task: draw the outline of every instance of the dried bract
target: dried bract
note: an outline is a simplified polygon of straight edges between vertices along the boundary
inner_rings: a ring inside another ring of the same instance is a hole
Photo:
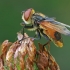
[[[1,57],[0,58],[0,70],[4,70],[3,61]]]
[[[13,43],[8,41],[8,40],[6,40],[2,43],[1,47],[2,45],[2,55],[1,56],[3,60],[6,56],[7,51],[9,47],[9,46]]]
[[[39,43],[40,50],[38,51],[37,52],[37,57],[36,62],[39,69],[40,70],[50,70],[48,69],[53,70],[60,70],[60,69],[54,58],[50,53],[51,52],[47,51],[47,49],[43,47],[43,45]]]
[[[14,54],[16,50],[20,45],[21,44],[17,41],[13,43],[10,47],[7,53],[6,57],[6,61],[10,61],[14,55]]]
[[[26,60],[26,65],[27,63],[26,67],[28,70],[32,69],[33,61],[35,57],[36,51],[36,46],[34,44],[32,39],[28,37],[28,36],[25,32],[24,34],[24,38],[25,39],[21,40],[21,45],[19,49],[19,51],[23,57],[24,58],[27,54],[28,56]],[[20,36],[18,36],[19,38],[17,39],[20,39],[22,35],[21,34],[17,34]],[[24,61],[24,60],[23,59],[23,61]]]

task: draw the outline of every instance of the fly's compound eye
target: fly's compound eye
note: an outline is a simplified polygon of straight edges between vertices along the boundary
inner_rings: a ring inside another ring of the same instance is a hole
[[[24,14],[24,18],[26,21],[30,18],[32,10],[33,9],[29,9],[25,11]]]

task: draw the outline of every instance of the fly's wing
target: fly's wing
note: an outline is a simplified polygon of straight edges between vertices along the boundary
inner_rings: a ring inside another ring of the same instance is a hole
[[[69,27],[70,28],[68,25],[61,23],[60,23],[56,21],[52,21],[51,22],[49,21],[48,23],[46,19],[46,21],[42,21],[40,25],[43,27],[44,25],[45,29],[44,27],[45,31],[47,26],[48,27],[55,30],[60,33],[64,34],[65,35],[70,35],[70,31],[65,27]]]
[[[70,26],[66,24],[56,21],[52,18],[47,17],[41,13],[35,13],[32,18],[33,19],[39,24],[40,24],[41,27],[46,30],[47,28],[46,27],[56,30],[56,31],[65,35],[70,35],[70,32],[66,27],[70,28]],[[43,26],[44,26],[44,27],[43,28]]]
[[[70,26],[66,24],[56,21],[52,18],[50,18],[46,17],[44,21],[43,19],[41,26],[42,25],[46,27],[48,27],[57,31],[60,33],[64,34],[65,35],[70,35],[70,32],[66,27],[70,28]]]

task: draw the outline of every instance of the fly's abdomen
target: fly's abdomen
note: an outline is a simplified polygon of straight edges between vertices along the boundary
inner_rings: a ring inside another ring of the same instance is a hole
[[[48,30],[44,30],[44,33],[48,36],[50,40],[54,42],[55,45],[59,47],[63,47],[63,45],[62,38],[60,33],[52,29],[48,28],[46,29]]]

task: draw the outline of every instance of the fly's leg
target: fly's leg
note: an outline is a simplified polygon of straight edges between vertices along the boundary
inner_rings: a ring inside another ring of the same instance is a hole
[[[24,26],[22,30],[23,37],[24,39]]]
[[[24,22],[20,24],[23,25],[23,34],[24,36],[24,31],[25,27],[27,29],[32,29],[33,30],[34,29],[34,25],[28,26],[27,26]],[[37,34],[33,37],[29,37],[37,40],[41,39],[41,36],[39,30],[38,29],[36,30]],[[38,36],[38,38],[35,37]]]
[[[41,39],[40,30],[38,29],[36,29],[37,34],[36,33],[34,37],[29,37],[34,39],[37,40]],[[24,34],[24,28],[28,29],[32,29],[33,30],[34,29],[34,25],[28,26],[23,22],[22,24],[23,26],[23,36]],[[37,26],[38,28],[38,26],[37,22],[34,22],[35,26]],[[37,39],[36,37],[37,36]]]
[[[48,53],[48,63],[50,63],[50,51],[49,53],[50,49],[50,44],[51,40],[50,40],[45,44],[43,46],[44,49],[44,46],[48,45],[47,51]],[[46,70],[47,70],[47,69],[46,68]]]
[[[48,39],[48,42],[43,45],[43,49],[44,47],[44,46],[48,45],[48,48],[46,49],[50,50],[50,41],[51,41],[48,37],[44,32],[43,29],[40,29],[41,34],[47,39]]]
[[[23,27],[23,33],[24,33],[24,28],[29,29],[33,29],[35,27],[33,25],[29,26],[27,26],[23,21],[21,24]],[[24,34],[23,34],[23,35],[24,35]]]
[[[46,46],[47,44],[48,48],[47,49],[49,52],[50,48],[50,44],[51,40],[48,41],[48,42],[43,45],[43,49],[45,45]]]
[[[39,29],[37,29],[36,32],[35,36],[33,37],[37,40],[41,39],[41,35],[40,34]]]
[[[23,38],[24,36],[24,29],[25,23],[23,22],[19,24],[22,26],[23,26],[22,30]]]
[[[37,40],[41,39],[41,36],[39,30],[38,28],[36,31],[36,33],[34,37],[29,37],[34,39]],[[34,29],[34,28],[33,24],[32,26],[25,26],[24,28],[30,29]],[[36,38],[36,36],[37,36],[37,37]]]

